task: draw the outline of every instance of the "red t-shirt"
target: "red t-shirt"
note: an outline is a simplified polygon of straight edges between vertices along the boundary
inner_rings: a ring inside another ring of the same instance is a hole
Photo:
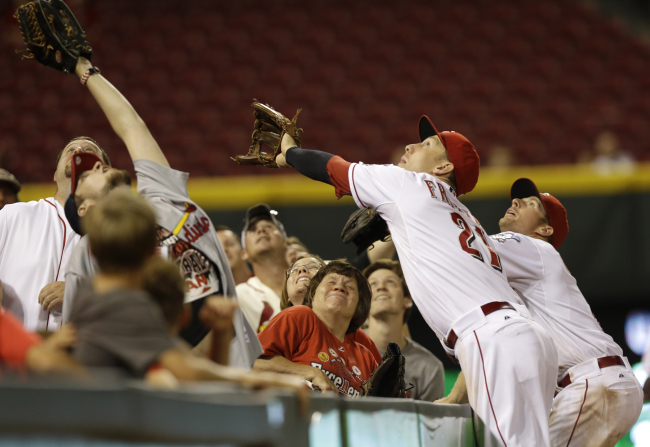
[[[352,334],[346,335],[343,344],[332,334],[316,315],[311,308],[303,305],[289,307],[273,318],[263,332],[258,334],[265,356],[280,355],[298,364],[313,366],[324,371],[338,389],[340,393],[352,397],[358,397],[360,393],[363,382],[368,379],[376,367],[377,363],[372,353],[364,346],[354,341]]]
[[[366,333],[363,329],[359,328],[355,333],[349,335],[355,341],[360,344],[364,346],[372,353],[375,359],[379,364],[382,360],[382,356],[378,350],[375,344]]]
[[[0,311],[0,366],[4,365],[14,369],[24,369],[25,365],[25,358],[28,351],[31,347],[41,342],[41,337],[37,334],[26,331],[17,319],[7,312]]]

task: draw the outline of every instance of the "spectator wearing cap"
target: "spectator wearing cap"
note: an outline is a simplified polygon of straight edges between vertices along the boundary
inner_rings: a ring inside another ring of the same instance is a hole
[[[243,258],[243,251],[241,243],[239,239],[229,226],[222,225],[216,226],[216,234],[223,247],[236,284],[237,285],[245,282],[253,276],[251,271],[247,264]]]
[[[281,309],[281,295],[286,272],[289,267],[286,257],[289,242],[283,225],[276,217],[277,213],[264,203],[247,209],[245,223],[241,238],[244,249],[244,260],[250,262],[253,268],[254,276],[244,283],[238,285],[236,289],[238,299],[242,310],[253,328],[260,332]]]
[[[16,203],[18,200],[18,193],[21,189],[21,185],[14,175],[4,169],[0,169],[0,209],[4,208],[5,205]]]
[[[88,137],[81,136],[73,139],[58,154],[53,178],[57,188],[54,196],[30,202],[18,203],[0,210],[0,280],[2,280],[3,308],[12,312],[28,331],[55,331],[61,322],[64,293],[64,275],[66,266],[80,238],[71,225],[66,215],[64,207],[70,192],[72,172],[72,159],[74,155],[84,153],[94,154],[106,164],[110,165],[109,157],[96,141]]]
[[[407,397],[431,402],[444,396],[444,367],[441,361],[425,348],[403,334],[403,325],[407,323],[412,311],[413,303],[399,262],[388,259],[380,259],[364,269],[363,274],[368,280],[372,293],[372,298],[368,323],[368,334],[381,353],[385,352],[388,344],[392,342],[398,344],[405,358],[405,381],[407,385],[407,389],[412,386],[407,392]]]

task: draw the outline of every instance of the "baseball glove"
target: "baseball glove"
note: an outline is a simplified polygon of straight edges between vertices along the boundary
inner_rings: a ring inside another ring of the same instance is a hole
[[[301,144],[301,135],[302,129],[297,128],[296,121],[301,109],[299,109],[293,119],[290,120],[269,106],[261,103],[254,99],[252,106],[254,110],[255,121],[251,144],[247,155],[240,156],[236,156],[233,160],[240,164],[249,165],[261,165],[272,168],[277,168],[276,158],[281,152],[281,141],[285,133],[290,135],[296,142],[299,147]],[[262,144],[265,144],[273,149],[273,153],[260,152]]]
[[[366,396],[398,398],[406,398],[404,373],[405,375],[405,359],[396,343],[389,343],[386,351],[381,362],[366,382],[364,381],[362,395]]]
[[[36,0],[19,7],[13,16],[18,20],[21,33],[27,49],[16,52],[24,52],[22,59],[35,59],[42,64],[64,72],[74,74],[78,58],[82,56],[90,60],[92,56],[92,49],[89,43],[85,32],[70,10],[62,0]]]
[[[385,241],[390,235],[386,222],[381,217],[373,208],[358,209],[351,215],[343,229],[341,235],[342,240],[345,244],[352,242],[357,246],[356,252],[358,256],[362,253],[375,242],[380,240]]]

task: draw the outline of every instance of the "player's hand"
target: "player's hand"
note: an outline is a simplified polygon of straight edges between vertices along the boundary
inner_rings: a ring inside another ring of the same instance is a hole
[[[93,67],[92,63],[87,59],[83,57],[79,57],[77,63],[75,70],[76,75],[80,78],[84,75],[87,70]]]
[[[282,154],[278,154],[278,155],[275,160],[279,168],[290,168],[291,166],[286,161],[286,157]]]
[[[319,388],[322,392],[331,391],[337,393],[340,391],[327,376],[323,371],[317,368],[313,368],[315,371],[314,376],[309,380],[312,382],[313,386]]]
[[[216,332],[222,333],[232,330],[234,313],[238,306],[237,302],[219,295],[213,295],[215,296],[208,297],[200,310],[199,317],[205,326]]]
[[[62,308],[64,293],[64,289],[65,281],[55,281],[45,286],[41,291],[38,298],[39,303],[44,311],[55,311],[60,312]]]
[[[298,146],[295,140],[292,136],[287,133],[286,132],[283,136],[281,143],[281,154],[277,154],[280,155],[284,155],[286,158],[286,150],[292,147]],[[276,164],[277,162],[277,157],[276,159]]]

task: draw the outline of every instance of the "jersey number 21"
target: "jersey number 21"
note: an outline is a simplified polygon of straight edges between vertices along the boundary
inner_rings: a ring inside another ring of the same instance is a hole
[[[462,249],[476,259],[485,262],[482,253],[471,245],[475,242],[476,238],[475,234],[462,216],[456,212],[452,212],[451,215],[453,222],[462,230],[463,230],[459,236],[459,241]],[[481,226],[477,224],[476,232],[482,240],[489,251],[491,256],[490,265],[496,270],[502,273],[502,266],[498,255],[488,244],[487,239]]]

